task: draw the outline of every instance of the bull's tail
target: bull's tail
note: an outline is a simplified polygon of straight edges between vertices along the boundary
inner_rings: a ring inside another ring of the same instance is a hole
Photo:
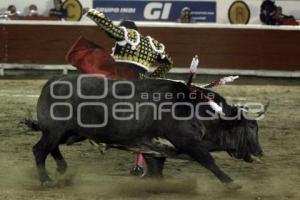
[[[33,131],[39,131],[41,130],[39,125],[38,121],[33,119],[27,118],[25,118],[21,123],[25,124],[25,125]]]

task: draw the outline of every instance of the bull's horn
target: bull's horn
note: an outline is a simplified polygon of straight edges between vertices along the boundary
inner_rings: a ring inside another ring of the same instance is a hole
[[[270,104],[270,100],[268,100],[268,102],[264,105],[264,109],[261,111],[254,113],[252,113],[257,115],[257,118],[263,116],[261,115],[265,114]],[[239,109],[243,112],[248,113],[250,112],[249,107],[245,106],[241,105],[243,106],[239,106]]]
[[[263,162],[259,157],[253,156],[251,154],[251,159],[256,162],[259,163],[263,163]]]
[[[268,100],[268,101],[264,106],[264,107],[263,111],[261,111],[257,113],[258,116],[256,117],[259,117],[266,113],[267,110],[270,104],[270,100]]]

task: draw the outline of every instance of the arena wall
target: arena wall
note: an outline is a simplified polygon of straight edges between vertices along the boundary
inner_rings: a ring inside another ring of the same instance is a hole
[[[175,67],[179,67],[188,68],[192,57],[197,53],[200,58],[200,66],[206,68],[231,69],[282,70],[300,70],[300,27],[274,27],[258,25],[228,25],[206,24],[191,24],[179,25],[175,23],[138,23],[143,34],[152,36],[165,44],[169,53],[174,59]],[[103,31],[92,23],[62,22],[40,22],[8,21],[0,24],[1,35],[0,56],[0,63],[46,64],[65,64],[66,62],[64,57],[70,47],[79,36],[83,36],[92,41],[103,46],[110,52],[114,42],[106,36]]]
[[[36,4],[38,7],[41,14],[46,15],[48,14],[49,9],[53,7],[53,0],[26,0],[26,3],[24,3],[24,0],[8,0],[4,1],[0,1],[0,12],[6,9],[8,5],[13,4],[23,13],[28,13],[28,6],[31,4]],[[217,9],[216,13],[217,17],[216,23],[229,23],[228,15],[228,11],[231,4],[236,0],[185,0],[188,1],[217,1]],[[294,0],[276,0],[276,4],[283,7],[283,12],[288,15],[295,15],[296,19],[300,19],[300,1]],[[260,5],[263,0],[243,0],[249,7],[251,13],[251,17],[249,23],[252,24],[260,24],[259,15]],[[82,7],[93,7],[93,0],[81,0]],[[159,2],[170,1],[168,0],[160,0]],[[85,17],[83,20],[87,20]]]

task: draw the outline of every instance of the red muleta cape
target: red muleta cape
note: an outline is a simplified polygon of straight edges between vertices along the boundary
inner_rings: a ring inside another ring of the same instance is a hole
[[[97,74],[106,76],[108,79],[117,80],[130,80],[137,79],[138,75],[135,71],[130,68],[128,64],[121,63],[115,62],[111,55],[106,52],[104,48],[80,36],[67,53],[66,58],[67,62],[71,64],[77,68],[81,73],[88,74]]]

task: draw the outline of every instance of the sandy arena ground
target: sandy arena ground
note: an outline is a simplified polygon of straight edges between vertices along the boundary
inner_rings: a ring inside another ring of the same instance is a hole
[[[269,200],[300,199],[300,87],[299,80],[290,84],[289,80],[273,80],[263,81],[253,78],[244,80],[240,85],[238,80],[235,84],[216,89],[231,102],[246,101],[267,102],[268,98],[272,101],[269,110],[264,119],[259,122],[260,130],[260,141],[264,151],[263,163],[250,164],[231,158],[226,153],[219,153],[213,154],[219,166],[244,187],[238,191],[229,191],[209,172],[197,163],[188,161],[176,160],[168,160],[165,167],[165,179],[161,181],[148,180],[131,177],[128,174],[135,156],[129,152],[114,150],[110,150],[104,155],[100,155],[98,151],[86,141],[72,146],[62,146],[61,149],[69,165],[69,170],[64,177],[57,177],[53,160],[49,155],[47,166],[50,176],[59,178],[59,186],[55,188],[43,188],[39,183],[31,149],[40,137],[40,133],[24,131],[24,127],[18,127],[18,122],[31,113],[35,116],[35,105],[42,86],[46,80],[6,79],[1,78],[0,84],[0,200],[70,200],[133,199],[194,199],[213,200],[218,199]]]

